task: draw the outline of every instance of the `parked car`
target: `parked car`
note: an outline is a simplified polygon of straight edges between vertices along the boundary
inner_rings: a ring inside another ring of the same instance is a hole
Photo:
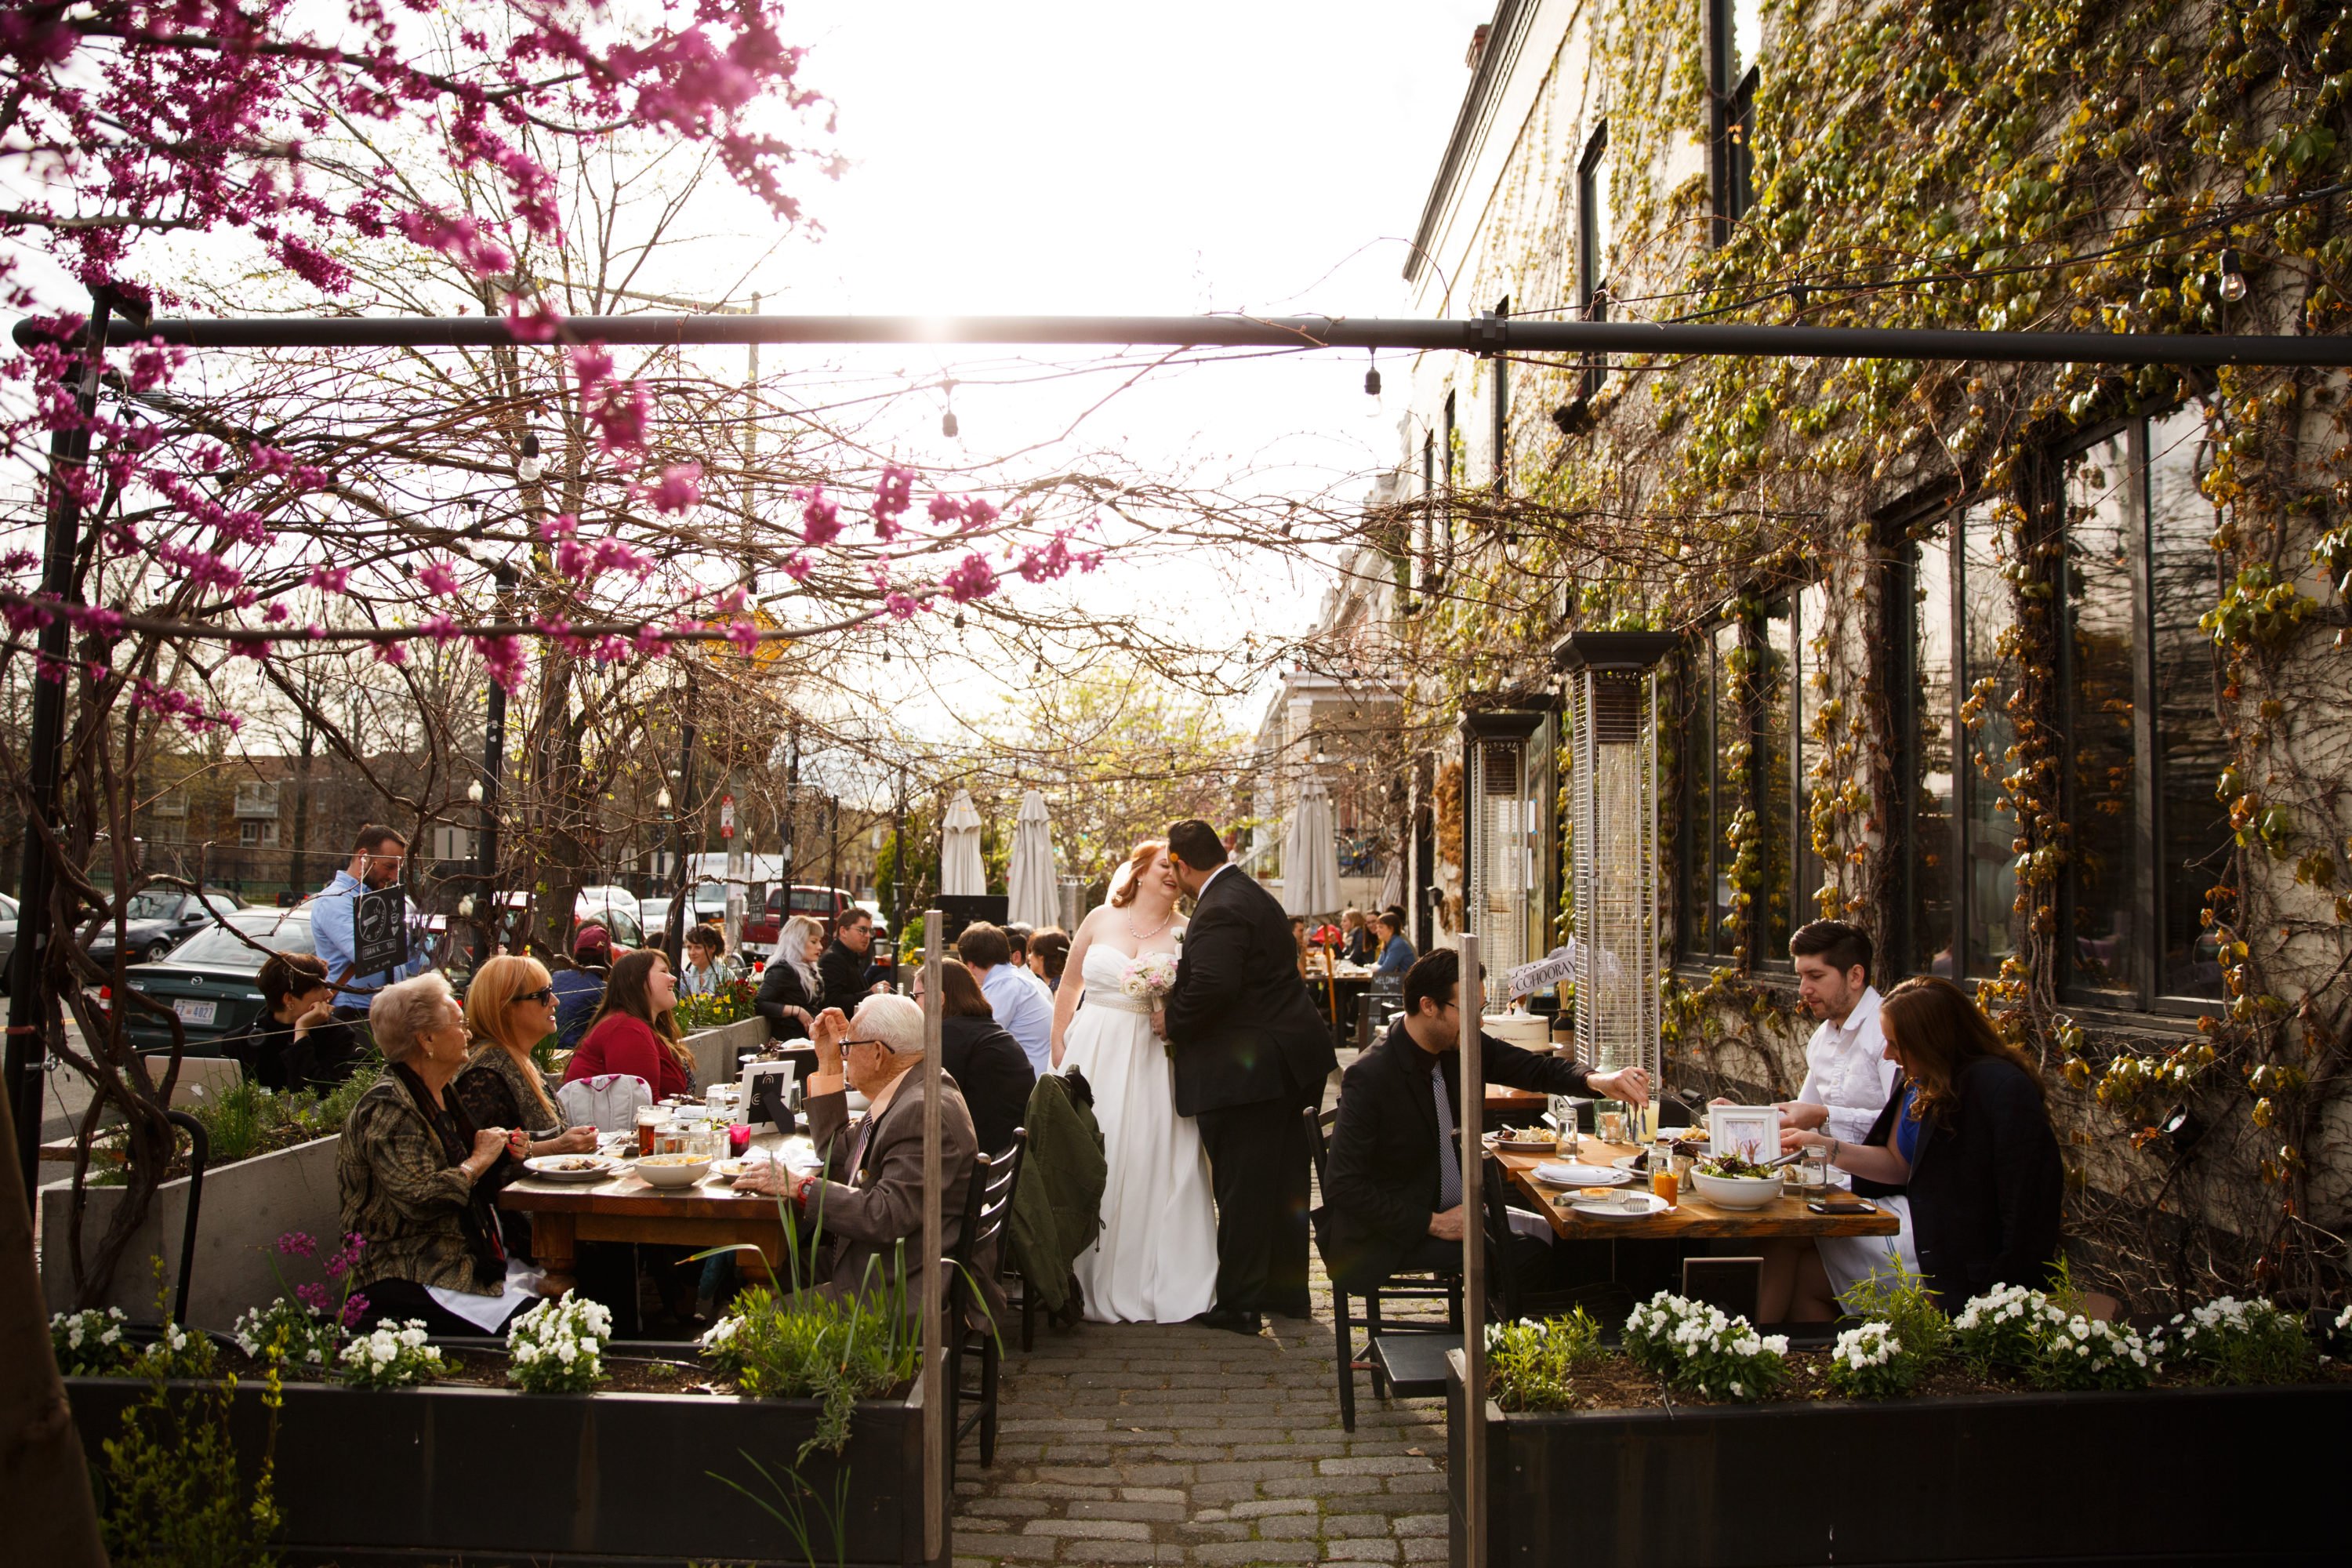
[[[666,896],[643,898],[640,901],[640,915],[645,930],[659,934],[665,928],[673,900]]]
[[[125,972],[128,987],[173,1009],[181,1018],[188,1055],[210,1055],[209,1046],[259,1015],[264,1004],[255,981],[266,955],[249,942],[274,952],[311,953],[313,950],[310,909],[253,909],[229,915],[220,923],[189,937],[161,962],[134,964]],[[124,1002],[125,1033],[136,1049],[168,1049],[172,1042],[169,1026],[142,1008]]]
[[[243,900],[223,889],[206,888],[199,894],[172,888],[150,888],[131,896],[128,902],[123,934],[126,952],[133,963],[152,963],[162,959],[183,941],[215,923],[226,913],[246,908]],[[92,960],[102,964],[111,963],[116,953],[116,929],[110,921],[99,925],[86,950]]]
[[[0,967],[5,967],[13,953],[16,939],[18,905],[15,898],[0,894]]]
[[[755,918],[747,916],[743,936],[744,944],[772,948],[787,912],[816,918],[829,934],[835,920],[855,902],[845,889],[811,885],[793,885],[788,889],[779,887],[769,891],[764,908]]]

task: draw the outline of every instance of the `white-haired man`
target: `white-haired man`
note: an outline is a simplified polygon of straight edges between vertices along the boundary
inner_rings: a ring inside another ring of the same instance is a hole
[[[880,994],[866,999],[851,1020],[828,1008],[816,1018],[812,1037],[818,1065],[807,1083],[803,1107],[814,1142],[825,1162],[823,1171],[797,1179],[780,1166],[744,1177],[738,1188],[789,1194],[820,1238],[812,1275],[817,1286],[834,1295],[880,1290],[895,1277],[904,1277],[909,1310],[919,1300],[922,1258],[922,1082],[923,1009],[906,997]],[[978,1143],[973,1123],[959,1088],[942,1074],[940,1094],[943,1246],[951,1252],[958,1242]],[[853,1124],[848,1118],[845,1089],[855,1088],[870,1100],[867,1113]]]

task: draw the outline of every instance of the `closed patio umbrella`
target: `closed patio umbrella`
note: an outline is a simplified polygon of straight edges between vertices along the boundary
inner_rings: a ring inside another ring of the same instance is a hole
[[[1028,925],[1034,930],[1057,925],[1059,913],[1054,848],[1046,804],[1041,792],[1032,789],[1024,794],[1016,822],[1008,876],[1008,917],[1012,923]]]
[[[980,896],[987,891],[981,846],[982,824],[968,791],[959,790],[949,808],[945,820],[941,850],[940,893],[944,896]]]
[[[1309,777],[1300,788],[1284,843],[1284,907],[1287,914],[1311,916],[1332,914],[1340,908],[1339,876],[1331,804],[1321,782]]]

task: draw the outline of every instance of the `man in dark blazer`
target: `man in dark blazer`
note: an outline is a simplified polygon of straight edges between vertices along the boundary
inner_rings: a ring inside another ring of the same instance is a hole
[[[1211,1167],[1218,1215],[1216,1306],[1201,1320],[1212,1326],[1255,1334],[1265,1312],[1308,1317],[1308,1219],[1310,1168],[1301,1110],[1317,1102],[1337,1062],[1329,1027],[1305,988],[1287,916],[1272,895],[1228,861],[1223,845],[1211,825],[1193,818],[1172,826],[1167,838],[1178,881],[1196,904],[1181,941],[1177,977],[1164,1003],[1164,1030],[1172,1048],[1175,1110],[1196,1119]]]
[[[866,981],[871,963],[870,951],[874,936],[870,914],[853,906],[837,919],[833,940],[821,955],[818,969],[824,993],[823,1005],[852,1016],[874,988]]]
[[[1323,1237],[1326,1264],[1343,1289],[1366,1290],[1400,1270],[1458,1267],[1465,1216],[1461,1200],[1458,1094],[1460,1090],[1460,954],[1453,949],[1437,949],[1417,960],[1404,976],[1404,1013],[1386,1037],[1351,1065],[1345,1075],[1327,1162]],[[1646,1104],[1649,1087],[1645,1071],[1636,1066],[1615,1073],[1589,1073],[1568,1058],[1531,1052],[1480,1033],[1485,1081],[1532,1091],[1594,1096]],[[1466,1119],[1475,1139],[1483,1110]],[[1468,1005],[1479,1005],[1480,990],[1474,983]]]

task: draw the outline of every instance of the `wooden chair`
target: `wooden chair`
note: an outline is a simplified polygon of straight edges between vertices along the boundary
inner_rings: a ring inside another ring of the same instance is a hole
[[[949,1417],[953,1434],[950,1458],[967,1435],[978,1428],[982,1467],[992,1466],[998,1423],[998,1389],[1001,1357],[1000,1328],[989,1316],[977,1287],[979,1267],[994,1267],[995,1249],[1001,1246],[1019,1178],[1026,1140],[1025,1129],[1016,1129],[1005,1149],[994,1156],[977,1155],[959,1240],[950,1258],[945,1333],[949,1352]],[[978,1358],[978,1380],[969,1387],[963,1380],[966,1356]],[[967,1401],[975,1406],[967,1415],[964,1410]]]
[[[1381,1312],[1384,1302],[1444,1300],[1447,1310],[1447,1328],[1457,1343],[1462,1331],[1462,1281],[1458,1271],[1436,1270],[1394,1274],[1368,1290],[1351,1292],[1341,1286],[1335,1274],[1330,1282],[1339,1402],[1344,1430],[1355,1430],[1355,1372],[1360,1368],[1370,1373],[1374,1397],[1388,1399],[1392,1383],[1379,1345],[1383,1333]],[[1318,1188],[1328,1204],[1328,1140],[1329,1129],[1336,1124],[1337,1113],[1308,1107],[1302,1111]],[[1360,1348],[1356,1342],[1349,1308],[1350,1294],[1362,1298],[1366,1334]],[[1408,1393],[1427,1392],[1417,1384]]]

